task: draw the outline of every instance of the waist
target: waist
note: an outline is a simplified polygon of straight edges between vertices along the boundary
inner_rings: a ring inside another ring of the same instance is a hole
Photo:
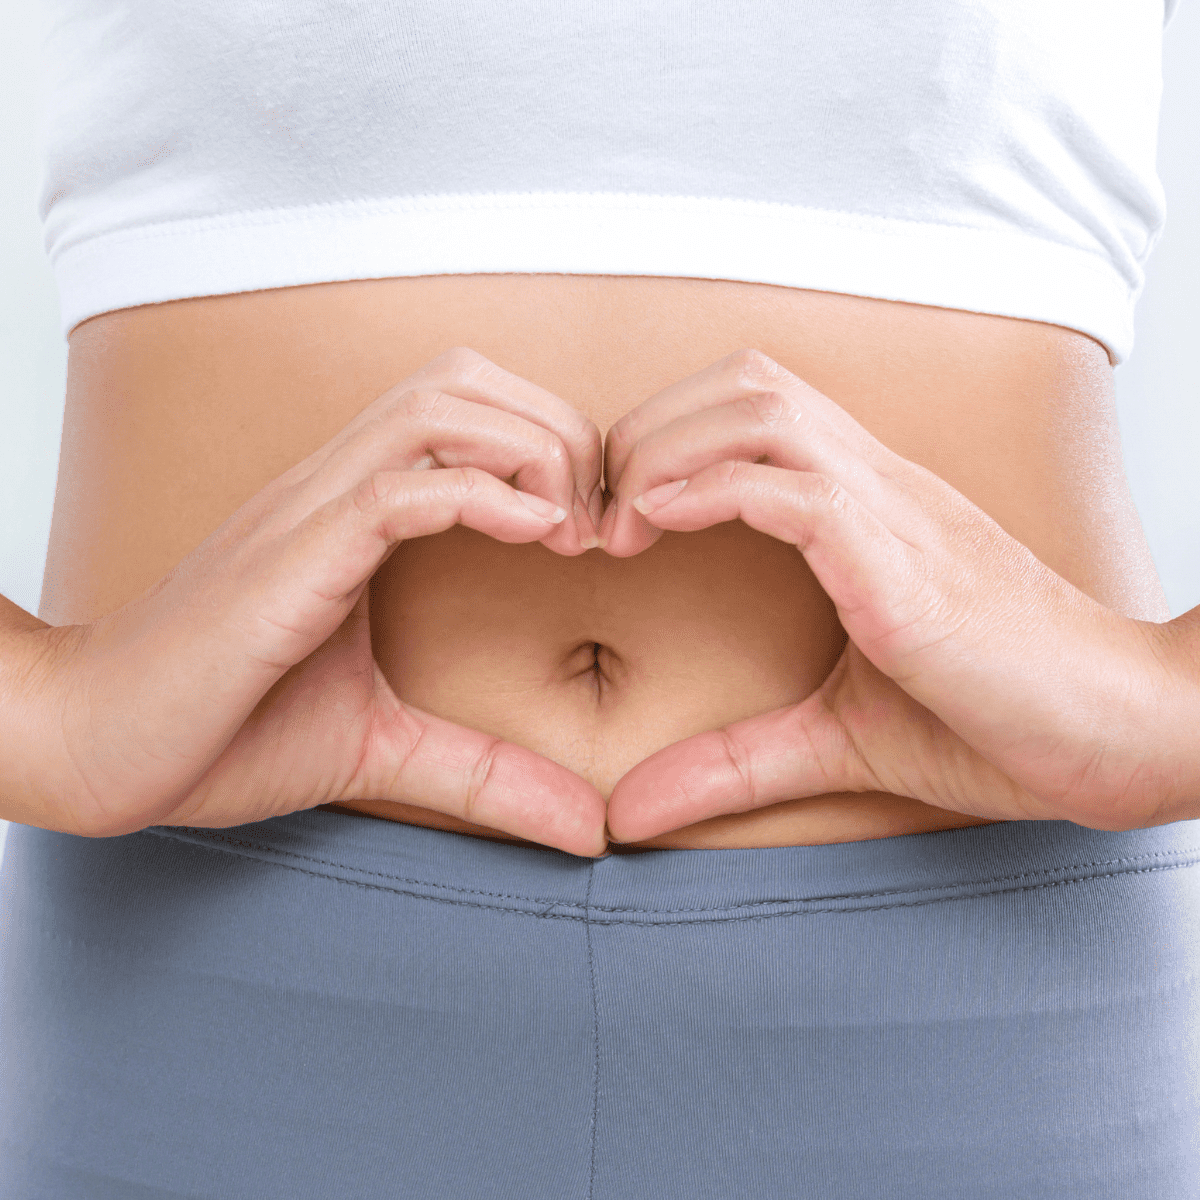
[[[53,623],[86,620],[129,600],[154,582],[264,484],[329,439],[366,404],[450,345],[464,344],[565,398],[602,429],[655,392],[742,346],[755,346],[838,402],[882,441],[950,481],[1061,574],[1104,603],[1139,617],[1163,617],[1162,598],[1122,472],[1107,355],[1083,334],[1032,322],[764,285],[666,278],[521,275],[425,277],[326,285],[180,302],[106,314],[72,332],[62,458],[41,614]],[[845,643],[832,606],[794,549],[735,523],[697,534],[671,535],[635,559],[617,560],[595,551],[567,560],[538,545],[509,547],[462,529],[404,544],[372,581],[372,631],[377,660],[400,698],[435,714],[530,747],[607,789],[640,758],[682,737],[800,700],[821,684]],[[872,794],[796,801],[663,835],[656,847],[735,847],[849,841],[977,823],[903,798]],[[488,835],[416,807],[360,802],[359,812]]]

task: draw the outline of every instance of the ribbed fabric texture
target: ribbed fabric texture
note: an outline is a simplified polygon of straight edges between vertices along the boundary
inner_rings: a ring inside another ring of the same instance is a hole
[[[1196,1200],[1200,1153],[1200,821],[1116,834],[1059,823],[1020,822],[838,845],[726,851],[666,851],[591,860],[320,810],[230,830],[157,830],[97,841],[13,825],[0,885],[0,1196],[7,1200],[162,1200],[180,1196],[232,1200],[512,1198],[516,1200],[768,1200],[817,1195],[824,1200]]]
[[[687,276],[754,281],[995,313],[1071,326],[1101,340],[1119,362],[1132,346],[1132,310],[1166,209],[1155,167],[1163,2],[1046,3],[1042,0],[868,0],[851,6],[834,0],[666,0],[657,4],[384,0],[204,0],[181,6],[142,0],[52,0],[47,62],[50,87],[43,214],[66,330],[99,311],[171,299],[352,278],[472,272],[548,272]]]

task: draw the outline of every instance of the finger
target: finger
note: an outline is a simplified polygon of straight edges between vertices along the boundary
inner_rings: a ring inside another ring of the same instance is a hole
[[[904,503],[905,498],[893,482],[883,476],[839,435],[830,424],[782,392],[762,392],[682,415],[644,435],[629,452],[615,498],[615,515],[606,527],[608,553],[621,557],[640,552],[654,541],[662,531],[645,521],[634,501],[645,492],[664,482],[685,479],[716,463],[739,460],[822,474],[834,480],[876,511]]]
[[[468,400],[498,408],[543,426],[558,437],[568,450],[574,468],[577,487],[585,506],[599,482],[603,463],[601,437],[596,424],[558,395],[506,370],[477,352],[463,347],[455,347],[439,356],[425,367],[439,380],[443,372],[458,384],[454,391]]]
[[[414,389],[441,391],[537,424],[557,436],[567,449],[582,509],[587,510],[589,500],[599,484],[603,462],[601,436],[595,424],[562,398],[524,378],[508,371],[467,347],[454,347],[442,353],[369,405],[326,446],[312,456],[306,475],[353,437],[361,427],[385,418],[401,394]],[[581,528],[585,538],[596,530],[585,530],[590,518],[583,516]]]
[[[780,393],[806,410],[814,419],[818,417],[850,445],[868,454],[872,447],[885,448],[837,404],[759,350],[741,348],[691,376],[668,386],[630,411],[610,428],[605,441],[605,479],[609,491],[616,494],[631,450],[643,437],[685,415],[761,393]]]
[[[253,684],[243,665],[247,658],[259,664],[264,677],[276,677],[317,648],[343,622],[366,582],[395,545],[406,539],[438,533],[458,523],[510,544],[540,540],[566,513],[541,498],[520,492],[476,467],[429,471],[381,471],[316,511],[285,535],[266,542],[255,538],[239,546],[220,574],[218,595],[204,598],[204,608],[221,614],[213,631],[213,644],[204,650],[215,664],[235,661],[223,669],[239,687]]]
[[[639,841],[719,815],[751,811],[779,802],[833,792],[874,790],[879,786],[862,763],[845,730],[829,712],[819,692],[799,705],[780,709],[675,743],[643,760],[617,782],[609,799],[607,820],[610,837],[617,842]]]
[[[701,471],[670,498],[671,484],[646,494],[647,519],[662,528],[688,532],[733,518],[798,547],[834,606],[852,644],[876,669],[947,726],[968,747],[1024,787],[1025,775],[1005,763],[1020,755],[1039,763],[1052,759],[1054,746],[1039,745],[1038,729],[1064,729],[1064,714],[1083,713],[1081,744],[1112,714],[1095,707],[1095,700],[1058,683],[1088,676],[1080,661],[1114,662],[1106,636],[1112,626],[1093,623],[1105,610],[1064,581],[961,496],[956,523],[971,535],[961,544],[937,530],[917,546],[896,535],[843,488],[823,476],[734,461]],[[1054,628],[1087,628],[1090,621],[1100,640],[1055,640]]]
[[[639,498],[649,522],[664,530],[693,531],[734,519],[799,548],[820,584],[834,602],[840,620],[853,642],[884,672],[894,677],[903,634],[926,612],[931,602],[920,554],[895,534],[841,485],[823,475],[741,462],[726,462],[702,470],[686,482],[664,485]]]
[[[398,703],[396,709],[385,721],[363,771],[344,799],[381,799],[413,804],[577,855],[596,856],[605,851],[605,803],[598,790],[571,771],[533,752]]]
[[[307,512],[352,488],[360,480],[380,471],[464,467],[476,467],[503,479],[514,479],[518,488],[541,496],[568,512],[568,521],[561,523],[546,540],[551,548],[570,555],[582,552],[574,520],[579,504],[569,451],[555,432],[517,416],[436,390],[415,389],[399,395],[392,406],[375,421],[362,427],[298,489],[290,509]]]

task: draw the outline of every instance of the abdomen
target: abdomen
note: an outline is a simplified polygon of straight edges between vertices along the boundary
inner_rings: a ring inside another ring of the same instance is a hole
[[[1033,322],[758,284],[651,277],[484,275],[362,281],[183,301],[105,314],[72,332],[62,457],[41,612],[52,624],[83,621],[119,606],[158,579],[266,482],[321,445],[372,399],[450,346],[464,345],[565,398],[602,429],[655,392],[741,347],[755,347],[835,400],[892,449],[940,474],[1083,591],[1130,615],[1161,621],[1168,615],[1121,468],[1109,363],[1102,346],[1077,332]],[[832,606],[794,549],[734,522],[698,534],[668,535],[643,555],[617,560],[597,550],[566,559],[538,545],[507,546],[460,528],[401,546],[372,581],[372,627],[377,659],[399,696],[421,708],[538,750],[607,790],[635,763],[671,741],[804,698],[823,681],[845,642]],[[973,819],[899,798],[872,794],[816,797],[663,835],[656,846],[729,846],[844,841],[973,823]],[[403,805],[356,805],[388,817],[464,829],[450,819]]]

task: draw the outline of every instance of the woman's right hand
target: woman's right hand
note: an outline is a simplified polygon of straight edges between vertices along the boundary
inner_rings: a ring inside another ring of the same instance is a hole
[[[599,855],[604,849],[605,803],[590,783],[537,754],[413,709],[398,700],[372,657],[367,581],[400,542],[461,524],[507,543],[540,542],[567,556],[593,545],[600,512],[601,439],[596,427],[559,398],[467,349],[445,352],[369,405],[330,442],[261,490],[147,593],[91,624],[38,630],[45,642],[29,742],[39,796],[32,823],[93,836],[120,834],[153,825],[231,826],[343,800],[382,799],[417,805],[579,855]],[[16,796],[19,822],[28,807]]]

